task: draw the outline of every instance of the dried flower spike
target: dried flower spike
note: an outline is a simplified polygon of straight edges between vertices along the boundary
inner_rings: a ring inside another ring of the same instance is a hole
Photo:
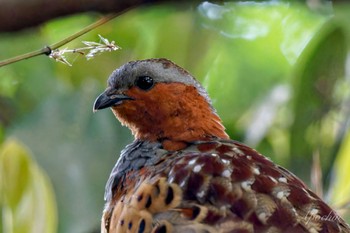
[[[120,47],[116,45],[114,41],[109,42],[109,40],[105,38],[100,35],[98,35],[100,39],[101,42],[83,41],[82,43],[86,45],[86,47],[77,48],[73,49],[68,49],[66,48],[62,50],[57,49],[52,51],[49,55],[49,57],[54,59],[59,62],[72,66],[67,60],[64,56],[64,54],[69,53],[77,53],[81,55],[84,55],[87,59],[88,60],[94,57],[98,54],[105,52],[109,52],[118,50]]]
[[[100,35],[98,35],[103,43],[92,42],[88,41],[81,42],[88,46],[87,49],[90,49],[89,53],[86,56],[87,60],[88,60],[92,58],[98,54],[101,53],[108,51],[109,52],[114,51],[120,49],[120,47],[116,45],[114,41],[109,42],[109,40],[105,38]]]
[[[66,59],[64,56],[64,52],[65,54],[68,50],[66,48],[62,50],[56,49],[57,50],[52,50],[50,54],[49,55],[50,58],[54,59],[54,60],[65,64],[69,66],[72,66]]]

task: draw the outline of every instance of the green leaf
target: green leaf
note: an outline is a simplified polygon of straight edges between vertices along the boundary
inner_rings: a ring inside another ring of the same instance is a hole
[[[57,219],[56,214],[56,206],[53,191],[49,180],[41,169],[32,160],[26,148],[18,142],[14,140],[7,140],[2,146],[0,150],[0,172],[1,178],[0,187],[1,191],[0,202],[2,209],[1,215],[2,231],[9,233],[52,233],[56,232]]]
[[[7,141],[2,147],[0,155],[1,162],[2,180],[2,186],[4,189],[4,201],[8,204],[10,208],[14,208],[20,203],[21,199],[24,194],[27,187],[30,182],[30,176],[29,165],[30,161],[26,150],[14,141]]]
[[[321,154],[323,165],[330,165],[331,154],[334,143],[331,141],[335,139],[330,134],[331,130],[322,130],[329,127],[329,114],[337,105],[334,100],[334,93],[336,89],[337,80],[344,77],[344,70],[346,54],[346,48],[345,35],[342,27],[337,24],[336,21],[330,20],[322,26],[318,33],[312,39],[305,49],[297,63],[294,75],[294,96],[293,103],[294,121],[290,131],[291,167],[305,168],[298,173],[308,177],[309,173],[308,166],[304,166],[306,161],[311,162],[312,155],[316,147]]]
[[[331,202],[334,206],[338,207],[340,212],[342,210],[342,206],[346,207],[346,205],[349,205],[350,201],[350,155],[350,131],[344,140],[341,147],[335,162],[333,172],[333,180],[332,185],[330,188],[330,198]],[[348,214],[350,215],[348,208],[347,207]]]

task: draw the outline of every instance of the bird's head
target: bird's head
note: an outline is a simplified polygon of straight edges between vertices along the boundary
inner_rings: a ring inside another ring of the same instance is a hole
[[[133,61],[125,64],[113,72],[108,80],[108,87],[102,94],[97,97],[93,107],[94,111],[110,107],[120,122],[130,128],[136,139],[164,142],[164,145],[173,149],[184,143],[199,140],[206,140],[216,138],[228,138],[220,119],[212,105],[207,93],[197,80],[186,71],[172,62],[166,59],[149,59],[147,60]]]

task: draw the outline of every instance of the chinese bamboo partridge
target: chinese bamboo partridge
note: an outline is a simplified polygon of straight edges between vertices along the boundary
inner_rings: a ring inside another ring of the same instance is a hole
[[[105,194],[106,205],[102,217],[102,232],[114,233],[131,232],[155,232],[159,233],[184,232],[271,232],[350,232],[350,228],[342,218],[315,194],[299,179],[289,171],[277,165],[253,149],[239,142],[230,140],[204,88],[186,71],[169,60],[163,59],[150,59],[129,62],[113,72],[108,80],[108,87],[94,102],[94,111],[110,107],[120,122],[130,128],[136,140],[124,149],[109,178]]]

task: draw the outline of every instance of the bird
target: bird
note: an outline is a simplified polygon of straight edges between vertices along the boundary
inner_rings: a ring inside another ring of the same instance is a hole
[[[151,58],[151,59],[131,61],[116,69],[109,77],[106,90],[95,99],[93,111],[110,108],[121,124],[128,127],[134,136],[134,141],[123,149],[108,179],[105,190],[105,202],[101,223],[101,233],[121,233],[125,232],[154,233],[189,232],[193,233],[264,232],[268,233],[287,232],[307,232],[311,233],[326,232],[350,232],[350,227],[335,211],[313,192],[294,174],[243,143],[230,139],[205,89],[190,73],[166,58]]]

